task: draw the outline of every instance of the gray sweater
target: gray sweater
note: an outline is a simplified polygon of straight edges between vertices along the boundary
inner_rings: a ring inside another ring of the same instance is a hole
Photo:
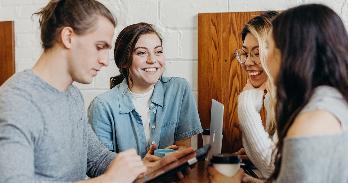
[[[289,138],[284,141],[283,153],[281,170],[277,182],[281,183],[285,182],[290,183],[344,183],[348,182],[348,134],[347,130],[348,120],[348,104],[337,90],[331,87],[325,86],[319,86],[315,91],[310,101],[303,110],[302,112],[311,111],[318,109],[324,110],[329,112],[337,118],[341,123],[343,133],[333,135],[313,136],[309,137]]]
[[[16,74],[0,88],[0,183],[18,183],[25,182],[27,183],[70,182],[83,179],[87,176],[94,177],[102,174],[113,159],[115,154],[109,151],[99,142],[91,128],[88,124],[86,114],[84,110],[84,102],[80,91],[73,85],[69,86],[67,90],[62,93],[35,75],[30,69]]]

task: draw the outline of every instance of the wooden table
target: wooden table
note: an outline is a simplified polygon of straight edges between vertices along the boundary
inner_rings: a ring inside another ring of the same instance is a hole
[[[208,162],[206,161],[199,161],[196,166],[192,168],[189,174],[185,175],[184,179],[183,179],[178,182],[183,183],[209,183],[207,168],[208,166]]]

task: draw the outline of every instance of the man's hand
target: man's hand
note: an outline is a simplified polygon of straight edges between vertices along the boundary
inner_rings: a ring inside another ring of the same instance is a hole
[[[105,182],[132,182],[140,175],[146,172],[146,168],[141,160],[141,157],[137,155],[136,150],[132,149],[117,154],[115,159],[113,160],[104,174],[102,175],[104,179],[102,180]]]

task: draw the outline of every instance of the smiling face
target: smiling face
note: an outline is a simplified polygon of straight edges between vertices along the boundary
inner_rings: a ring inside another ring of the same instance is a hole
[[[259,53],[259,45],[257,40],[255,36],[254,36],[250,33],[248,33],[245,38],[242,49],[247,55],[247,59],[244,64],[242,64],[243,69],[248,73],[249,80],[253,87],[257,88],[267,81],[267,76],[262,67],[261,64]]]
[[[95,27],[92,31],[82,35],[78,35],[74,34],[71,39],[71,48],[69,52],[68,59],[68,71],[73,81],[85,84],[91,83],[93,78],[102,67],[108,65],[108,54],[111,47],[111,43],[114,31],[114,26],[109,20],[99,15]]]
[[[140,36],[137,42],[133,51],[132,58],[132,64],[129,69],[130,81],[131,84],[130,89],[133,92],[142,92],[146,91],[150,88],[155,85],[163,73],[165,64],[165,60],[163,52],[163,49],[161,41],[158,36],[154,33],[145,34]]]

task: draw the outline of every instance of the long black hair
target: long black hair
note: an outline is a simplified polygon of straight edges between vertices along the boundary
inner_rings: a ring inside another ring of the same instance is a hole
[[[331,9],[326,6],[318,4],[308,4],[292,8],[285,11],[278,15],[273,22],[273,37],[275,42],[275,46],[280,50],[281,56],[281,61],[279,75],[276,82],[277,90],[276,120],[279,139],[275,163],[275,169],[271,179],[276,179],[279,174],[281,166],[282,150],[285,137],[295,118],[308,102],[316,87],[322,85],[326,85],[334,87],[342,94],[346,101],[348,101],[348,37],[343,23],[339,16]]]

